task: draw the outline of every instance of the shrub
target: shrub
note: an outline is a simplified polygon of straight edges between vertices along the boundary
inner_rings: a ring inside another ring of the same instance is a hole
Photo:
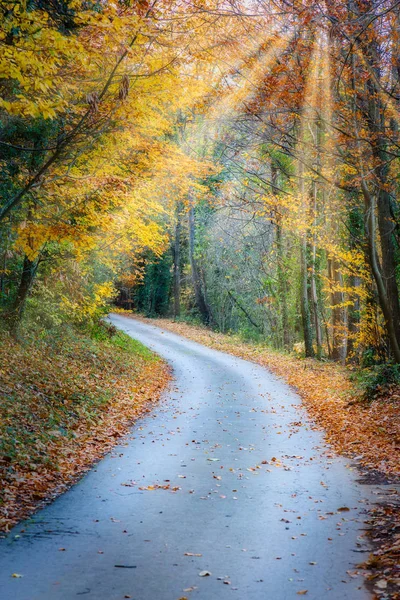
[[[356,377],[363,399],[367,401],[371,401],[387,394],[395,387],[400,385],[400,365],[387,363],[385,364],[375,365],[367,369],[364,369],[356,374]]]

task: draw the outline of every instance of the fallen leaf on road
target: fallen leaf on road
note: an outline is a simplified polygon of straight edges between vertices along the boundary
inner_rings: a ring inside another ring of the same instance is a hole
[[[212,576],[211,575],[213,574],[210,572],[205,570],[200,572],[199,571],[199,576],[202,577]]]
[[[181,489],[179,486],[171,487],[170,484],[165,485],[155,484],[154,485],[150,485],[145,487],[139,487],[139,490],[144,491],[151,491],[159,489],[168,490],[174,491],[175,492]]]
[[[302,591],[298,591],[297,594],[298,595],[306,595],[308,592],[308,590],[300,590]]]
[[[387,581],[382,579],[375,583],[374,586],[375,587],[381,590],[385,590],[387,587]]]
[[[22,575],[17,573],[13,573],[12,576],[14,578],[21,578],[24,576]]]

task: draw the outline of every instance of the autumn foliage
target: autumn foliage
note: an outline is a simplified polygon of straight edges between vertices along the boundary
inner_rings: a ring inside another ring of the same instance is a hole
[[[398,62],[399,6],[365,2],[290,2],[234,3],[227,0],[206,0],[198,5],[159,0],[153,3],[104,2],[98,10],[79,0],[58,3],[26,1],[2,3],[0,39],[2,54],[0,163],[3,171],[0,195],[1,302],[10,330],[16,331],[35,283],[56,273],[69,280],[75,267],[100,286],[115,286],[130,298],[145,274],[147,264],[173,254],[174,311],[178,314],[181,295],[186,312],[196,309],[202,320],[224,330],[246,328],[260,332],[274,347],[289,349],[300,343],[306,356],[358,363],[364,366],[400,361],[399,249],[397,195],[399,66]],[[190,296],[185,264],[192,281]],[[83,283],[78,295],[89,296]],[[181,292],[181,282],[186,283],[186,297]]]

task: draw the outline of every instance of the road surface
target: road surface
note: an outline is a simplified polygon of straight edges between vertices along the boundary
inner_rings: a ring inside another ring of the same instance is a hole
[[[303,596],[309,600],[364,600],[370,597],[360,577],[354,575],[355,566],[366,557],[365,542],[361,539],[365,506],[364,488],[356,482],[357,475],[342,458],[334,456],[303,411],[299,397],[286,384],[260,366],[205,347],[161,329],[116,314],[109,317],[113,323],[166,358],[174,368],[174,383],[151,415],[137,423],[117,447],[70,490],[0,541],[0,600],[71,600],[81,597],[88,600],[182,600],[294,600]],[[12,578],[14,572],[23,577]]]

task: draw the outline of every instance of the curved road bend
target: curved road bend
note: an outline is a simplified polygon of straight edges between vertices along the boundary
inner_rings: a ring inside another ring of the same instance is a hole
[[[119,315],[110,316],[113,323],[166,358],[174,368],[175,381],[153,413],[136,424],[117,447],[69,491],[14,530],[0,544],[0,600],[72,600],[76,598],[99,600],[180,600],[295,600],[303,596],[309,600],[364,600],[370,597],[360,578],[350,574],[364,557],[362,535],[364,502],[363,487],[356,483],[356,476],[342,459],[331,454],[301,408],[299,398],[287,385],[260,366],[205,347],[168,332]],[[180,489],[139,489],[156,485]],[[12,573],[21,574],[21,578],[11,578]],[[206,570],[210,575],[198,575]]]

